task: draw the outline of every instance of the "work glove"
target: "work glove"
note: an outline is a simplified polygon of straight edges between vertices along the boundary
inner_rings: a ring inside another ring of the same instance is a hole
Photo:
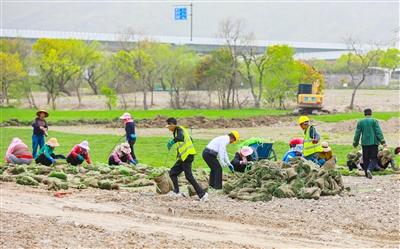
[[[130,138],[136,138],[136,134],[130,134]]]
[[[231,172],[234,173],[234,169],[233,165],[230,165],[228,166]]]
[[[134,162],[133,158],[132,160],[130,160],[131,163],[135,165],[137,164],[135,160]]]
[[[172,139],[167,143],[167,147],[169,151],[173,145],[175,142],[175,141],[176,140]]]
[[[314,139],[312,141],[313,144],[317,144],[318,142],[318,140]]]
[[[84,160],[83,156],[79,154],[78,154],[77,158],[82,161]]]
[[[121,163],[121,160],[115,163],[119,164],[118,165]]]
[[[50,157],[49,160],[53,163],[57,162],[56,161],[54,158]]]
[[[223,167],[227,167],[227,164],[225,162],[221,162],[221,166]]]

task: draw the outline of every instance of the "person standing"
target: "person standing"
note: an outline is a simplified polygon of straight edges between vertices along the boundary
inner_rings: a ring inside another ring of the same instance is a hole
[[[208,199],[208,194],[202,189],[193,176],[192,171],[192,163],[196,154],[196,151],[193,144],[192,139],[185,127],[177,125],[177,120],[174,118],[169,118],[166,120],[167,126],[173,135],[173,139],[169,140],[167,146],[169,151],[175,143],[177,144],[176,148],[177,152],[177,161],[171,169],[169,175],[174,185],[174,191],[173,195],[185,195],[179,191],[178,177],[183,171],[187,180],[194,188],[201,202],[206,202]]]
[[[44,110],[38,110],[40,111],[36,112],[37,118],[35,118],[31,125],[32,125],[33,129],[32,142],[32,155],[35,159],[36,158],[37,151],[39,145],[41,150],[42,149],[44,145],[44,136],[47,136],[47,132],[48,128],[46,120],[45,119],[50,115]]]
[[[17,164],[25,164],[29,165],[32,161],[33,157],[30,152],[28,146],[24,143],[23,143],[21,139],[17,138],[14,138],[8,148],[6,154],[5,159],[6,163]]]
[[[220,136],[213,139],[210,142],[204,150],[202,155],[204,160],[210,168],[209,186],[215,189],[222,189],[222,170],[221,165],[225,168],[228,164],[231,171],[235,170],[233,166],[230,162],[226,150],[226,146],[231,143],[236,143],[240,136],[237,131],[232,131],[228,135]],[[217,156],[219,156],[219,161],[217,160]]]
[[[376,119],[372,118],[372,110],[368,108],[364,110],[364,114],[365,118],[359,121],[358,121],[355,133],[353,140],[353,147],[356,149],[359,144],[360,136],[361,138],[361,142],[363,162],[363,167],[365,174],[366,178],[372,179],[372,172],[377,164],[378,145],[381,144],[386,148],[387,146],[385,139],[378,122]]]
[[[303,151],[303,155],[306,160],[313,161],[313,162],[318,164],[318,158],[319,152],[323,152],[323,149],[320,142],[320,136],[313,125],[310,125],[309,122],[310,122],[307,116],[301,116],[298,121],[299,126],[304,130]]]
[[[136,141],[135,126],[134,121],[130,114],[129,113],[125,113],[120,117],[119,118],[124,120],[124,125],[126,133],[125,134],[126,138],[126,142],[128,142],[131,150],[130,154],[135,162],[135,166],[138,162],[134,152],[134,145]]]
[[[87,141],[83,141],[79,144],[76,144],[71,150],[69,154],[66,159],[66,162],[74,166],[76,166],[82,164],[85,159],[89,165],[90,164],[92,163],[89,155],[89,151],[90,149]]]

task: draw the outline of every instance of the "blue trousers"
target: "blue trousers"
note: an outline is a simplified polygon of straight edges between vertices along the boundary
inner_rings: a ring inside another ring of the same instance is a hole
[[[36,158],[38,145],[40,146],[40,150],[44,145],[44,135],[32,135],[32,154],[33,158]]]
[[[320,153],[316,152],[307,156],[304,156],[305,159],[313,162],[317,164],[318,164],[318,154]]]

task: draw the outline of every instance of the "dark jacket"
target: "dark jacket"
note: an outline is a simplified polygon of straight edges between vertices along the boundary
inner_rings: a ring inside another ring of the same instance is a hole
[[[240,172],[244,172],[246,168],[247,165],[240,164],[240,161],[242,161],[242,157],[240,156],[239,152],[236,152],[235,156],[231,162],[231,163],[234,167],[234,170]],[[253,161],[253,157],[250,155],[246,157],[248,163]]]
[[[386,143],[382,132],[378,122],[376,119],[371,118],[371,116],[366,116],[364,119],[360,120],[357,124],[356,130],[353,141],[353,146],[358,146],[361,134],[362,134],[361,141],[361,146],[366,146],[384,144]]]
[[[33,131],[33,135],[43,136],[44,135],[44,131],[40,130],[40,126],[42,126],[47,129],[48,128],[47,123],[45,119],[41,120],[38,116],[37,119],[36,117],[32,123],[32,127],[34,128]]]
[[[134,122],[127,122],[125,126],[126,136],[126,140],[127,140],[131,139],[136,138],[135,130],[135,126]]]

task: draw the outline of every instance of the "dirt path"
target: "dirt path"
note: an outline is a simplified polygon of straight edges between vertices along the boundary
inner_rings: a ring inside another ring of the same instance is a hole
[[[112,191],[95,189],[73,190],[73,194],[60,198],[53,197],[54,191],[48,191],[40,186],[36,188],[1,182],[1,243],[4,248],[56,247],[63,248],[95,247],[100,248],[172,248],[192,247],[200,248],[350,248],[399,247],[399,216],[398,199],[399,181],[394,181],[392,176],[379,176],[369,180],[363,177],[344,177],[345,186],[351,187],[352,195],[343,197],[337,196],[322,197],[318,200],[284,199],[275,199],[267,203],[259,202],[236,201],[217,191],[210,191],[210,202],[200,204],[197,197],[189,198],[172,198],[168,196],[140,196],[140,193],[154,193],[154,188]]]

